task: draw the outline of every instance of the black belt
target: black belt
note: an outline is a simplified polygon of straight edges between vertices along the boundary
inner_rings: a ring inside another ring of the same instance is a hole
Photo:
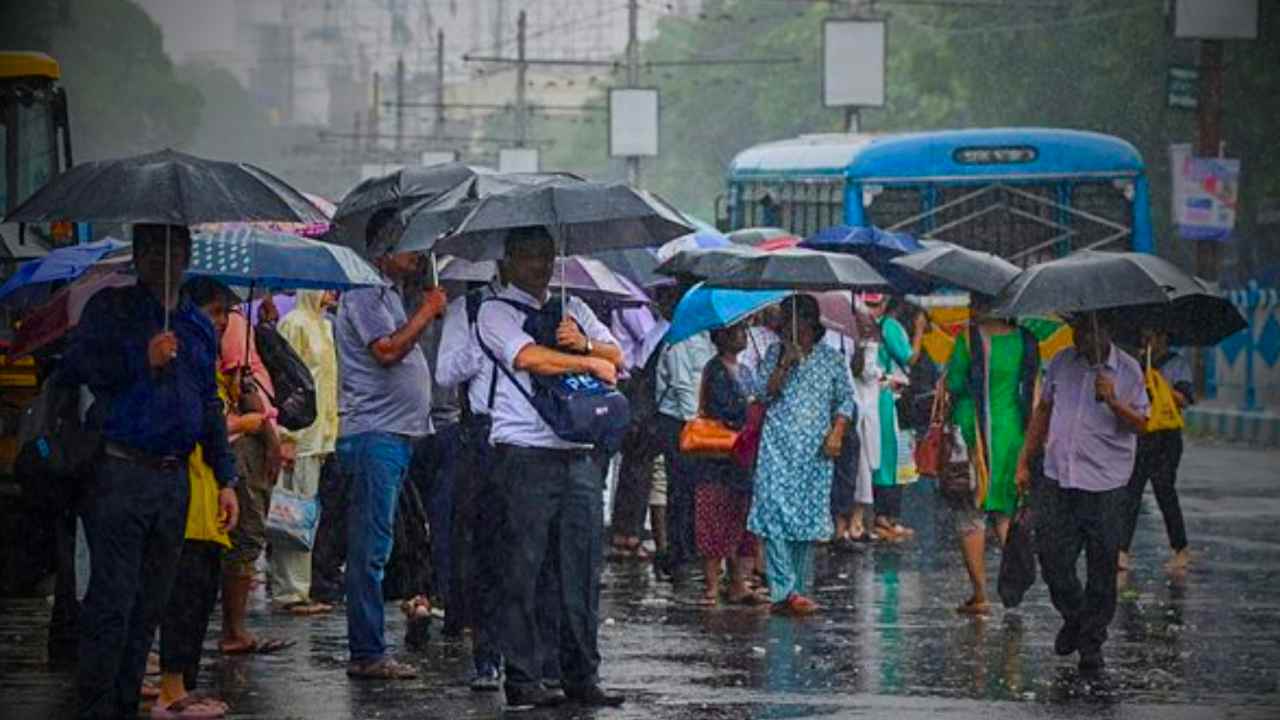
[[[178,470],[184,467],[186,460],[173,455],[161,456],[147,453],[113,442],[105,442],[104,451],[107,456],[157,471],[169,471]]]

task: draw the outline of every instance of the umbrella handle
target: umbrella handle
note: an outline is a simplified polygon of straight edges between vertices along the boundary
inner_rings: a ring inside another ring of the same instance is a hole
[[[439,287],[439,275],[437,257],[436,253],[433,251],[429,254],[429,258],[431,277],[431,288]]]
[[[170,286],[171,266],[171,226],[166,223],[166,239],[164,251],[165,257],[165,271],[163,307],[164,312],[163,327],[163,332],[168,334],[170,327],[170,310],[169,306],[171,290]]]

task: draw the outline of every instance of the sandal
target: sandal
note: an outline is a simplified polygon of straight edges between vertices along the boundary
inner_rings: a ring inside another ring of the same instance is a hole
[[[333,611],[333,606],[328,604],[311,601],[295,601],[279,607],[279,612],[295,616],[309,616],[329,613]]]
[[[150,715],[153,720],[213,720],[224,717],[226,713],[225,709],[206,700],[190,694],[164,707],[158,704],[153,707]]]
[[[256,654],[260,655],[271,654],[296,646],[296,641],[276,639],[266,640],[256,638],[246,645],[231,647],[224,642],[219,644],[220,652],[225,655],[245,655]]]
[[[364,663],[352,663],[347,670],[347,676],[354,678],[389,680],[400,679],[415,679],[418,674],[416,669],[411,666],[389,658],[384,658]]]
[[[747,606],[758,606],[770,604],[770,599],[767,594],[756,590],[749,590],[745,593],[737,596],[730,595],[728,599],[731,604]]]
[[[985,616],[991,614],[991,606],[989,602],[976,603],[971,599],[956,607],[956,612],[960,614],[975,616]]]
[[[160,697],[161,693],[160,687],[156,684],[144,680],[140,689],[140,698],[144,700],[148,700],[152,701],[156,700]]]

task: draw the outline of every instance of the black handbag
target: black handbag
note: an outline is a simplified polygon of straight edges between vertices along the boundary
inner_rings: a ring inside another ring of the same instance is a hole
[[[308,367],[275,328],[261,321],[254,329],[256,343],[259,355],[271,379],[274,391],[268,398],[278,411],[277,423],[286,429],[296,431],[305,429],[315,423],[317,415],[315,382]]]

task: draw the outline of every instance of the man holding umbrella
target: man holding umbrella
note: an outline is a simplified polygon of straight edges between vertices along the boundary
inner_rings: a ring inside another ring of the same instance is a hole
[[[340,426],[336,450],[342,470],[350,481],[347,530],[346,594],[350,661],[349,676],[376,679],[413,678],[417,671],[386,656],[382,572],[391,554],[397,503],[412,454],[412,440],[431,434],[431,375],[419,342],[424,331],[445,310],[446,296],[439,288],[428,289],[413,316],[407,316],[398,289],[376,287],[351,290],[342,295],[334,328],[340,377],[339,406]],[[394,252],[401,230],[393,209],[376,212],[367,226],[367,254],[389,282],[400,287],[420,269],[420,255]]]
[[[88,385],[102,409],[103,456],[94,483],[82,499],[81,512],[93,561],[90,583],[83,610],[78,682],[81,718],[114,718],[136,716],[147,653],[168,600],[181,552],[189,498],[186,458],[199,442],[218,483],[219,518],[229,527],[236,523],[235,471],[215,380],[217,342],[212,323],[190,303],[178,300],[178,290],[190,259],[191,238],[186,226],[138,225],[134,229],[134,260],[139,278],[136,286],[101,292],[86,307],[65,359],[69,382]]]
[[[1017,481],[1022,492],[1031,487],[1031,460],[1044,451],[1044,476],[1035,489],[1036,496],[1038,557],[1053,603],[1065,621],[1055,640],[1055,653],[1066,656],[1078,651],[1081,672],[1097,672],[1103,668],[1102,646],[1116,606],[1118,553],[1126,531],[1127,487],[1135,459],[1137,436],[1146,427],[1149,405],[1143,373],[1138,363],[1112,343],[1109,317],[1099,318],[1098,313],[1080,313],[1071,318],[1076,347],[1062,350],[1047,367],[1039,401],[1032,417],[1018,464]],[[1086,552],[1087,579],[1083,589],[1076,573],[1076,561],[1082,549]]]
[[[549,602],[560,610],[561,683],[567,698],[591,706],[619,706],[624,698],[604,692],[598,685],[599,652],[597,643],[600,563],[602,554],[602,467],[592,446],[570,443],[557,436],[532,404],[532,376],[588,373],[606,384],[614,385],[624,357],[609,331],[580,299],[568,298],[554,338],[534,338],[526,328],[530,313],[547,314],[561,299],[551,299],[548,289],[554,269],[555,246],[546,228],[539,226],[510,229],[506,241],[503,265],[508,285],[478,308],[477,330],[481,347],[500,367],[493,401],[490,441],[494,445],[505,507],[504,540],[506,554],[503,595],[503,655],[505,660],[507,704],[511,707],[556,705],[564,698],[543,686],[542,658],[558,649],[542,647],[537,620],[539,604]],[[536,588],[546,559],[559,573],[559,598],[539,598]]]

